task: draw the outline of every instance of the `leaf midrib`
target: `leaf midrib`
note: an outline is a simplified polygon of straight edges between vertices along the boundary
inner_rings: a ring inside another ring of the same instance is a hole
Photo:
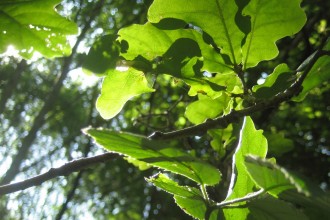
[[[232,55],[233,59],[233,62],[235,66],[237,65],[237,61],[236,60],[234,51],[230,36],[229,35],[228,29],[224,18],[223,15],[223,11],[220,5],[219,0],[216,0],[217,10],[218,8],[218,14],[220,18],[220,22],[223,24],[225,32],[225,35],[228,41],[230,47],[230,51]]]

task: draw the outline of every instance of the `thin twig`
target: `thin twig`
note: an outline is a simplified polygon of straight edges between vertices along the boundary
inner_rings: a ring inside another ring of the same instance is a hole
[[[30,187],[40,185],[44,182],[59,176],[66,176],[74,172],[79,171],[87,167],[100,163],[108,161],[108,160],[116,158],[117,156],[116,154],[108,153],[103,154],[91,157],[83,158],[71,161],[57,168],[52,168],[47,172],[31,178],[18,182],[1,186],[0,187],[0,196],[11,193],[26,189]]]

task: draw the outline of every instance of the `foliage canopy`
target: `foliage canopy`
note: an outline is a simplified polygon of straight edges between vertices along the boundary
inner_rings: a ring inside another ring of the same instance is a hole
[[[298,35],[308,20],[299,0],[247,0],[241,1],[219,0],[154,0],[148,9],[146,22],[118,28],[118,33],[110,32],[93,41],[88,53],[77,56],[77,66],[82,66],[85,72],[103,77],[102,87],[99,97],[88,101],[96,101],[96,109],[103,119],[111,119],[110,127],[103,121],[97,123],[91,119],[81,124],[85,126],[89,124],[99,128],[86,128],[83,132],[107,151],[119,155],[134,166],[137,172],[151,174],[144,184],[151,184],[171,195],[183,212],[197,219],[306,219],[327,218],[330,209],[329,194],[311,180],[298,174],[293,165],[284,163],[285,155],[296,151],[293,138],[301,127],[304,120],[294,125],[284,122],[290,114],[291,105],[307,105],[306,109],[313,105],[307,95],[316,93],[319,98],[329,91],[330,42],[327,31],[321,31],[315,51],[311,51],[299,61],[293,53],[294,66],[282,53],[286,40]],[[0,52],[4,52],[8,45],[14,45],[23,57],[29,59],[36,51],[49,58],[70,54],[70,50],[67,41],[67,36],[77,33],[76,25],[55,12],[52,7],[60,2],[56,0],[17,1],[0,2],[0,33]],[[130,214],[128,210],[122,218],[138,219],[142,216]],[[329,156],[329,149],[325,146],[320,150]],[[102,171],[91,179],[101,178],[104,182],[107,177],[97,177]],[[4,183],[12,181],[6,174]],[[271,114],[268,109],[273,109],[278,115]],[[80,113],[82,120],[87,116]],[[282,161],[289,169],[281,166]],[[265,132],[256,128],[264,128]],[[322,87],[322,92],[316,92]],[[312,117],[317,118],[316,112]]]

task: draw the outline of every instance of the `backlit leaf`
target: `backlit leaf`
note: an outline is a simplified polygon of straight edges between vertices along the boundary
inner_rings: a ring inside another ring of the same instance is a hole
[[[243,65],[245,69],[247,68],[256,66],[260,61],[274,59],[278,54],[278,50],[275,42],[280,39],[286,36],[290,36],[298,32],[302,28],[306,21],[306,17],[303,10],[300,6],[301,0],[251,0],[247,6],[243,10],[243,15],[248,15],[251,19],[251,31],[247,36],[246,41],[242,49],[243,57]]]
[[[233,168],[234,172],[232,174],[228,195],[226,199],[227,201],[232,199],[241,198],[245,196],[250,193],[254,192],[255,186],[256,186],[254,182],[251,178],[246,168],[245,163],[245,156],[249,154],[256,155],[263,158],[266,156],[267,150],[267,140],[263,135],[261,130],[256,130],[253,122],[250,117],[246,117],[241,130],[239,143],[235,152],[233,160]],[[250,212],[247,208],[243,207],[239,209],[224,209],[224,214],[227,219],[246,219],[246,218]]]
[[[178,196],[188,198],[200,200],[204,200],[200,190],[196,188],[187,186],[181,186],[176,182],[165,175],[160,173],[158,175],[151,177],[147,179],[146,180],[156,186],[169,193]]]
[[[6,52],[8,45],[13,45],[18,50],[23,57],[28,59],[32,57],[33,53],[36,51],[49,58],[68,55],[72,52],[70,46],[66,40],[67,35],[72,35],[77,33],[77,26],[65,18],[60,16],[54,9],[55,5],[59,4],[62,0],[30,0],[28,1],[13,0],[9,1],[0,1],[0,53]]]
[[[293,98],[294,101],[301,101],[305,98],[309,91],[318,86],[322,85],[322,84],[330,79],[330,70],[329,72],[330,66],[330,60],[328,56],[324,56],[319,58],[313,66],[312,68],[305,79],[302,85],[303,89],[300,94],[296,97]]]
[[[176,18],[199,27],[209,35],[212,37],[217,46],[221,48],[221,52],[229,56],[233,64],[238,64],[241,59],[241,52],[240,50],[242,41],[244,37],[243,33],[236,24],[235,20],[238,9],[235,1],[227,0],[202,0],[204,1],[196,0],[155,0],[149,9],[148,14],[148,20],[151,22],[156,23],[165,18]]]
[[[143,73],[134,69],[130,69],[127,71],[123,72],[116,70],[110,70],[105,78],[103,82],[101,94],[97,100],[96,107],[99,112],[104,119],[108,119],[112,118],[118,114],[121,110],[126,102],[133,97],[143,93],[152,92],[155,90],[148,86],[148,83]]]
[[[126,60],[133,60],[139,56],[139,55],[150,61],[151,61],[165,65],[170,69],[171,65],[166,65],[168,61],[177,62],[183,67],[188,60],[186,58],[203,57],[203,71],[218,72],[229,72],[233,70],[228,66],[221,55],[214,50],[210,45],[204,42],[202,34],[192,29],[165,30],[157,28],[156,24],[147,23],[143,25],[134,25],[121,29],[117,35],[121,36],[117,39],[122,42],[127,42],[128,46],[127,50],[121,54]],[[168,72],[168,74],[177,75],[176,77],[180,76],[180,73],[172,72]],[[173,56],[180,56],[175,59],[173,61]],[[175,43],[175,47],[171,45]]]
[[[199,100],[196,101],[189,104],[186,109],[185,115],[189,120],[190,121],[195,124],[199,124],[203,122],[208,119],[213,119],[224,114],[229,113],[229,112],[231,108],[230,104],[232,99],[228,97],[224,92],[223,95],[215,99],[213,99],[207,96],[203,95],[199,95]]]
[[[127,133],[121,133],[103,129],[86,129],[84,132],[89,135],[101,146],[110,151],[126,155],[149,164],[155,167],[158,167],[189,178],[200,184],[213,185],[217,184],[220,181],[221,177],[219,170],[209,164],[202,161],[194,157],[177,147],[173,147],[163,141],[148,140],[148,138]]]
[[[276,95],[277,93],[285,91],[294,81],[295,77],[290,69],[287,65],[288,64],[279,64],[274,70],[265,80],[264,84],[254,86],[252,90],[255,94],[255,97],[264,99],[268,99]]]
[[[231,199],[243,197],[249,193],[253,192],[253,187],[254,189],[255,184],[249,175],[246,169],[245,162],[245,156],[250,154],[251,155],[255,155],[265,159],[268,147],[267,146],[267,141],[263,134],[263,130],[256,130],[253,122],[250,117],[246,117],[244,120],[243,126],[241,130],[239,144],[234,155],[234,162],[233,164],[236,168],[231,180],[232,192],[226,200]]]
[[[250,175],[255,182],[259,187],[264,189],[274,196],[276,197],[283,191],[289,189],[295,188],[299,192],[304,192],[307,196],[310,194],[305,187],[303,182],[299,179],[288,172],[288,171],[272,162],[258,157],[247,156],[245,159],[245,165]]]

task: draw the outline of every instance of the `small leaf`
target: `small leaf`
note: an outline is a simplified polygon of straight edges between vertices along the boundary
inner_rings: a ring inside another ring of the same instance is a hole
[[[251,211],[247,218],[247,220],[263,220],[267,219],[282,220],[307,220],[308,218],[299,210],[293,206],[293,205],[272,197],[269,196],[264,198],[256,200],[253,201],[248,203],[248,206]]]
[[[208,96],[213,99],[217,98],[223,94],[223,91],[228,91],[226,92],[238,94],[243,92],[241,82],[236,73],[232,72],[228,72],[226,73],[220,73],[218,74],[214,77],[207,78],[208,81],[204,82],[200,80],[199,81],[195,80],[185,80],[191,87],[188,94],[191,96],[194,96],[200,93],[204,93]]]
[[[217,0],[218,1],[210,0],[191,0],[187,1],[167,0],[166,1],[160,0],[155,0],[149,9],[148,14],[148,20],[151,22],[156,23],[165,18],[176,18],[199,27],[210,36],[212,36],[215,43],[221,49],[221,53],[225,54],[229,56],[233,64],[239,64],[241,59],[241,44],[244,37],[244,33],[239,28],[236,24],[235,16],[238,10],[238,8],[235,1]]]
[[[300,94],[296,97],[293,98],[294,101],[301,101],[305,98],[309,91],[318,86],[322,85],[322,84],[330,79],[330,70],[329,72],[330,66],[330,60],[328,56],[324,56],[319,58],[313,66],[312,68],[305,79],[302,85],[303,89]]]
[[[195,199],[199,200],[203,200],[203,197],[199,189],[192,187],[185,186],[181,186],[176,182],[165,175],[161,173],[157,175],[147,179],[146,180],[154,185],[171,194],[182,197],[187,198]]]
[[[196,188],[187,186],[181,186],[177,183],[163,174],[159,174],[146,180],[156,186],[169,193],[174,195],[175,202],[184,212],[193,217],[199,219],[204,219],[207,209],[205,201],[201,193],[201,191]],[[211,213],[210,220],[214,220],[219,219],[218,216],[221,215],[221,211],[216,210]]]
[[[215,185],[220,181],[221,177],[219,170],[209,164],[198,159],[183,151],[176,147],[173,147],[169,144],[167,144],[163,141],[158,141],[150,140],[145,137],[126,133],[120,133],[103,129],[86,129],[84,132],[92,137],[99,144],[107,150],[125,155],[147,163],[155,167],[158,167],[189,178],[200,184],[211,185]]]
[[[76,25],[58,14],[54,9],[55,5],[59,4],[62,0],[32,0],[26,1],[13,0],[9,1],[0,1],[0,31],[1,35],[0,40],[0,53],[6,52],[8,45],[13,45],[20,53],[24,58],[30,59],[35,51],[36,51],[49,58],[68,55],[72,52],[70,46],[66,40],[66,35],[72,35],[77,33],[78,29]]]
[[[246,36],[246,41],[242,48],[243,58],[243,65],[245,69],[247,68],[256,66],[260,61],[274,59],[278,54],[278,50],[275,42],[280,39],[286,36],[290,36],[298,32],[302,28],[306,21],[306,17],[304,12],[300,6],[301,0],[251,0],[248,5],[244,8],[242,13],[251,17],[251,32]]]
[[[124,159],[128,162],[132,164],[140,170],[143,171],[148,169],[151,168],[151,164],[150,166],[148,163],[141,161],[138,160],[134,158],[130,157],[124,157]]]
[[[293,83],[295,79],[295,75],[293,75],[293,73],[287,65],[288,64],[280,64],[274,69],[273,73],[272,73],[268,76],[263,84],[254,86],[253,89],[252,89],[256,98],[267,99],[268,99],[274,96],[280,92],[282,92],[289,88],[292,83]]]
[[[99,112],[104,119],[108,119],[112,118],[118,114],[121,110],[126,102],[133,97],[141,94],[154,91],[154,89],[150,88],[146,79],[143,73],[139,71],[132,69],[127,70],[129,71],[123,72],[116,70],[110,70],[105,78],[103,82],[101,94],[97,100],[96,107]]]
[[[117,61],[119,57],[120,47],[119,49],[119,44],[115,41],[117,37],[116,35],[110,34],[112,35],[107,35],[103,36],[95,41],[89,51],[86,57],[85,58],[82,66],[83,66],[84,71],[91,72],[97,74],[104,74],[107,70],[116,68]]]
[[[191,216],[197,219],[204,219],[206,211],[207,211],[206,205],[204,201],[205,200],[199,199],[201,200],[187,198],[178,196],[174,196],[175,201],[178,206],[186,213]]]
[[[299,192],[303,192],[307,196],[310,194],[305,187],[303,181],[295,177],[283,168],[279,166],[274,163],[262,158],[253,156],[246,156],[245,161],[245,165],[250,175],[255,182],[259,187],[264,189],[272,195],[276,197],[285,190],[295,188]]]
[[[217,117],[227,113],[231,110],[231,105],[230,107],[231,101],[232,99],[224,93],[223,94],[223,95],[215,99],[213,99],[207,96],[203,95],[199,95],[199,100],[196,101],[189,104],[186,109],[185,115],[188,119],[190,121],[195,124],[199,124],[203,122],[208,119],[213,119]]]
[[[210,143],[214,151],[215,150],[218,154],[221,159],[224,155],[225,155],[227,146],[233,143],[236,139],[235,135],[234,137],[233,134],[233,126],[231,123],[227,128],[223,129],[214,129],[208,130],[208,134],[212,137],[212,141]]]

